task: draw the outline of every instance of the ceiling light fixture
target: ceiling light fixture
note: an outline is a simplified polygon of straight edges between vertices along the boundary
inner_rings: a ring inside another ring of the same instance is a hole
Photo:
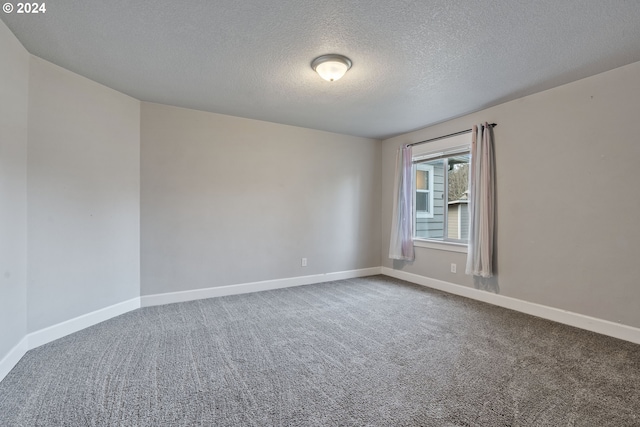
[[[323,55],[314,59],[311,63],[311,68],[319,74],[324,79],[331,82],[340,79],[351,68],[352,64],[351,60],[343,55],[333,54],[326,55]]]

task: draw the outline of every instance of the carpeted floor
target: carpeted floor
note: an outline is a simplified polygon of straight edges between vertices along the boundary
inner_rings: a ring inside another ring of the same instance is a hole
[[[139,309],[30,351],[0,384],[0,426],[617,426],[640,426],[640,346],[381,276]]]

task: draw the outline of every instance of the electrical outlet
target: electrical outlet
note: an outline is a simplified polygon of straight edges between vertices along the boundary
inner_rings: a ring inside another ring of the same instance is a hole
[[[457,267],[455,263],[451,263],[451,271],[452,273],[456,273]]]
[[[306,267],[307,265],[307,258],[302,258],[301,261],[301,265],[302,267]]]

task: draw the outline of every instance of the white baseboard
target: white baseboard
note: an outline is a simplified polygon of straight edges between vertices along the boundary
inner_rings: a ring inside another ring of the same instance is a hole
[[[0,362],[0,380],[1,382],[4,378],[13,368],[20,360],[28,350],[27,337],[23,337],[21,341],[10,350]]]
[[[382,274],[424,286],[510,309],[542,318],[609,336],[635,343],[640,344],[640,329],[626,325],[613,322],[543,305],[534,303],[459,285],[382,266]]]
[[[136,309],[140,307],[140,298],[138,297],[103,308],[39,330],[31,333],[27,335],[28,346],[29,350],[50,342],[88,327]]]
[[[68,320],[42,329],[31,333],[26,336],[0,361],[0,382],[7,375],[25,354],[27,351],[86,328],[138,308],[140,308],[140,298],[137,297],[132,299],[103,308]]]
[[[319,283],[381,274],[381,267],[369,268],[354,270],[313,275],[263,281],[232,285],[191,290],[141,296],[141,306],[146,307],[181,302],[238,294],[248,293]]]

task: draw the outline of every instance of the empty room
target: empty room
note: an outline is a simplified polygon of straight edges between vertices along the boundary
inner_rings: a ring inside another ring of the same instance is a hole
[[[0,426],[640,426],[640,138],[640,2],[615,0],[517,1],[316,1],[246,0],[125,2],[64,0],[24,3],[8,0],[0,15]]]

